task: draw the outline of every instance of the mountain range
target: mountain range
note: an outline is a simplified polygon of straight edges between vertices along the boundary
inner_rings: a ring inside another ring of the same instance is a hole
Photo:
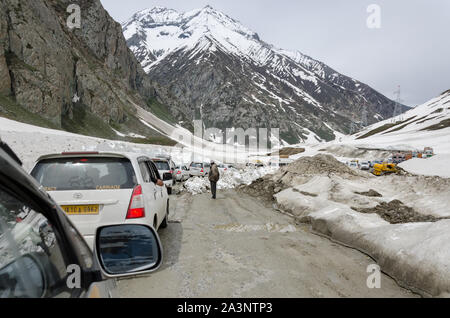
[[[138,12],[121,25],[127,44],[151,80],[159,85],[162,90],[156,89],[155,95],[158,102],[167,106],[170,114],[179,124],[189,129],[191,120],[202,119],[206,128],[211,127],[222,129],[238,127],[243,128],[280,128],[280,136],[287,143],[332,140],[340,133],[349,133],[354,125],[364,121],[369,125],[393,116],[396,103],[364,83],[341,74],[325,64],[299,52],[283,50],[263,41],[260,36],[226,14],[207,6],[203,8],[183,13],[170,9],[159,7]],[[407,110],[406,106],[400,105],[401,112]]]

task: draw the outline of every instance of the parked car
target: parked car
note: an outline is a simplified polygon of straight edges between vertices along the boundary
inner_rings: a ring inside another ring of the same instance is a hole
[[[204,165],[203,163],[206,175],[207,176],[209,175],[211,167],[211,164],[209,163],[204,163]]]
[[[58,205],[31,176],[27,174],[21,166],[21,162],[8,146],[0,142],[0,298],[94,298],[119,296],[114,278],[147,274],[158,269],[162,261],[162,247],[158,236],[152,227],[139,222],[124,224],[113,223],[99,227],[95,234],[94,254],[92,253],[84,239],[68,217]],[[71,276],[76,283],[70,282]]]
[[[172,194],[172,190],[175,183],[176,177],[174,172],[175,168],[176,167],[172,164],[170,159],[161,159],[157,158],[152,160],[156,166],[158,171],[160,175],[165,175],[167,176],[164,181],[164,183],[167,188],[168,194]],[[169,179],[169,173],[171,177]]]
[[[373,168],[375,164],[381,164],[385,161],[384,160],[378,159],[377,160],[371,161],[370,164],[370,168]]]
[[[422,157],[429,158],[434,156],[434,152],[433,148],[429,147],[425,147],[424,150],[424,156]]]
[[[185,181],[189,179],[189,169],[185,166],[176,166],[175,169],[176,181],[182,182]]]
[[[219,171],[221,174],[228,171],[230,169],[228,165],[224,164],[218,164],[218,167]]]
[[[397,164],[399,164],[403,162],[404,160],[405,162],[405,155],[401,153],[397,153],[392,156],[392,163]]]
[[[167,221],[169,213],[169,200],[167,191],[162,182],[158,171],[155,165],[148,157],[137,154],[88,152],[86,153],[67,153],[48,155],[39,158],[31,174],[58,203],[77,227],[92,249],[94,245],[95,235],[98,228],[110,224],[141,223],[151,225],[156,230],[167,227]]]
[[[355,169],[359,168],[359,162],[356,160],[352,160],[351,162],[350,160],[349,167],[351,168],[355,168]]]
[[[208,175],[209,171],[209,170],[206,169],[206,165],[204,163],[200,162],[192,162],[190,165],[189,169],[189,173],[190,177],[195,177],[193,176],[200,177],[204,177]]]
[[[362,163],[361,161],[360,168],[362,170],[370,170],[370,162],[368,161],[363,161]]]

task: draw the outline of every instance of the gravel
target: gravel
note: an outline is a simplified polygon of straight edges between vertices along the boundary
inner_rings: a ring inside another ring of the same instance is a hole
[[[392,200],[394,201],[380,203],[376,207],[372,208],[352,208],[352,209],[361,213],[375,213],[381,216],[385,220],[392,224],[412,223],[417,222],[435,222],[441,219],[431,215],[424,215],[419,213],[412,208],[407,206],[402,202],[398,200]]]

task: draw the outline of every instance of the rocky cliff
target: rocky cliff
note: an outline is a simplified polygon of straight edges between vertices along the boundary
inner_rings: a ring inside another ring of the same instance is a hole
[[[125,135],[133,135],[137,133],[142,137],[159,138],[157,133],[141,123],[135,116],[135,110],[131,103],[143,105],[156,98],[155,88],[128,47],[123,36],[121,25],[114,21],[104,9],[99,0],[87,0],[75,1],[81,10],[81,21],[80,28],[69,29],[67,21],[72,12],[68,12],[69,5],[75,2],[69,0],[0,0],[0,115],[21,121],[31,121],[39,119],[47,126],[90,135],[109,138],[118,138],[113,128]]]

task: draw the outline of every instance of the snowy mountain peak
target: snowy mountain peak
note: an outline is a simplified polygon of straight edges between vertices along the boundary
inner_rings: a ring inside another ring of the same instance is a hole
[[[242,126],[252,124],[254,128],[262,121],[270,121],[284,128],[291,141],[308,140],[332,139],[336,136],[333,131],[348,132],[352,122],[359,121],[362,108],[367,106],[374,117],[368,119],[369,124],[392,116],[394,103],[364,84],[338,73],[326,65],[299,52],[280,49],[261,40],[257,34],[236,20],[210,6],[182,13],[169,9],[159,7],[139,12],[122,26],[127,43],[151,78],[174,89],[173,95],[183,99],[186,104],[177,113],[185,113],[186,117],[192,117],[192,106],[197,104],[222,105],[224,112],[219,119],[211,117],[211,122],[219,121],[238,122],[248,116]],[[245,117],[240,116],[234,109],[240,108]],[[267,117],[266,114],[276,112],[275,116]],[[208,94],[204,91],[206,87],[211,90]]]
[[[135,14],[130,20],[123,24],[124,34],[127,40],[131,39],[132,45],[129,45],[134,52],[138,49],[132,44],[139,42],[145,42],[148,49],[147,55],[156,57],[158,61],[165,57],[169,53],[183,48],[187,49],[195,47],[206,38],[211,39],[225,50],[237,53],[246,54],[246,52],[236,52],[247,49],[254,44],[250,41],[259,41],[258,35],[230,17],[216,10],[209,5],[201,9],[197,9],[181,14],[174,10],[161,7],[156,7],[152,9],[146,9]],[[156,65],[154,59],[146,57],[143,65],[147,72],[150,69],[149,64]],[[141,47],[140,55],[144,54]],[[137,37],[139,37],[138,41],[132,39]]]

